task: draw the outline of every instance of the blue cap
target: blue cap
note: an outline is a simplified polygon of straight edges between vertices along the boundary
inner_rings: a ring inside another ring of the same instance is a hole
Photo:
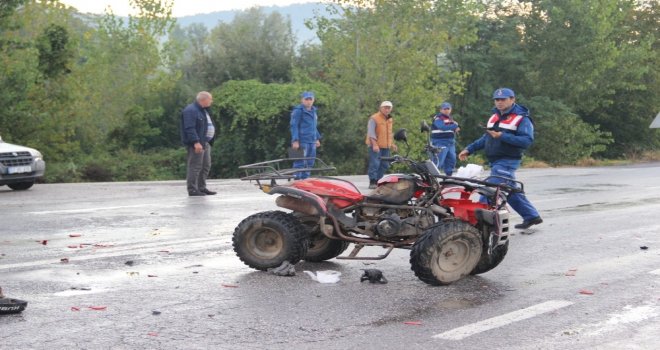
[[[306,91],[302,93],[301,96],[303,99],[310,98],[314,98],[314,93],[310,91]]]
[[[443,102],[439,107],[439,109],[451,109],[452,107],[451,103],[447,102]]]
[[[496,90],[495,90],[493,94],[493,99],[515,97],[515,95],[514,91],[508,88],[500,88]]]

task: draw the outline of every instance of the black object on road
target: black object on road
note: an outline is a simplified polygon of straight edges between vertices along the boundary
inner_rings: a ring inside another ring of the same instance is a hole
[[[288,261],[284,261],[281,265],[275,268],[269,268],[267,271],[275,275],[282,276],[295,276],[295,268],[293,264],[292,264]]]
[[[27,302],[22,300],[7,298],[2,294],[2,290],[0,287],[0,315],[13,314],[22,312],[27,307]]]
[[[377,269],[363,269],[364,273],[361,277],[361,282],[366,281],[364,280],[369,280],[370,283],[377,283],[384,284],[388,283],[388,281],[383,275],[382,271]]]

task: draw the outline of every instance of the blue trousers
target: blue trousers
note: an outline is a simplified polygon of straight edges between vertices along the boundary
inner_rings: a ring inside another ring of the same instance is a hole
[[[456,157],[455,142],[453,139],[445,140],[439,139],[441,140],[431,140],[433,146],[441,148],[440,154],[439,152],[433,161],[439,170],[442,170],[447,176],[451,176],[455,167],[456,163]]]
[[[300,147],[303,151],[303,157],[307,157],[314,158],[316,157],[316,143],[300,143]],[[304,160],[297,160],[293,162],[293,168],[312,168],[315,163],[315,159],[306,159]],[[303,171],[295,173],[294,178],[298,180],[299,179],[305,179],[309,177],[311,173],[310,171]]]
[[[369,154],[369,159],[368,174],[370,182],[374,182],[383,177],[390,165],[390,162],[386,161],[381,161],[379,157],[390,157],[390,148],[380,148],[379,152],[374,152],[370,146],[367,146]]]
[[[524,220],[530,220],[540,216],[537,210],[527,198],[524,193],[512,193],[507,197],[508,203]],[[504,176],[510,178],[515,179],[515,172],[520,164],[520,160],[513,160],[503,159],[491,163],[491,175]],[[485,180],[491,183],[497,184],[507,181],[502,179],[489,177]]]

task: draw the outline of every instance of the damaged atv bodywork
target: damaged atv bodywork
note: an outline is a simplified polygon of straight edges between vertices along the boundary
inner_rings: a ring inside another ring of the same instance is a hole
[[[277,196],[276,205],[289,211],[271,211],[254,214],[243,220],[233,232],[233,246],[237,255],[247,265],[260,271],[279,266],[285,261],[295,264],[301,260],[316,262],[334,258],[341,259],[371,260],[384,259],[395,248],[409,249],[411,269],[420,280],[431,285],[447,285],[471,274],[481,274],[494,268],[502,262],[508,250],[509,224],[505,197],[512,191],[522,191],[522,183],[509,179],[509,183],[493,184],[481,180],[443,176],[431,161],[415,161],[407,157],[393,156],[382,160],[408,165],[410,173],[388,175],[379,180],[377,188],[368,194],[364,194],[349,181],[332,177],[318,177],[277,184],[278,180],[290,180],[297,171],[323,171],[335,169],[317,159],[318,168],[308,169],[280,168],[295,159],[283,159],[241,166],[246,172],[245,180],[255,181],[261,190],[268,194]],[[359,253],[365,246],[379,246],[386,249],[384,253],[374,256],[366,256]],[[352,242],[354,248],[346,255],[340,256]],[[406,140],[404,132],[396,134],[399,140]]]

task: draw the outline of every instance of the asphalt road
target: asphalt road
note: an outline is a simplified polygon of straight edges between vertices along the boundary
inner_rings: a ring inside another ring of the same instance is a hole
[[[537,169],[522,169],[517,176],[525,182],[528,196],[541,212],[545,223],[527,232],[513,231],[508,255],[499,267],[483,275],[470,277],[446,287],[431,287],[418,280],[409,268],[408,251],[394,251],[387,259],[375,262],[335,260],[319,264],[297,263],[295,277],[280,277],[246,268],[235,256],[230,245],[233,229],[244,217],[260,211],[276,209],[273,198],[238,180],[212,180],[209,187],[220,192],[217,196],[188,198],[183,181],[157,182],[35,185],[30,191],[16,192],[0,186],[0,285],[7,296],[30,302],[22,315],[0,316],[0,349],[47,349],[70,348],[103,349],[441,349],[660,349],[660,163],[620,167]],[[322,284],[311,280],[303,271],[336,270],[342,274],[337,284]],[[359,282],[364,268],[380,268],[389,281],[386,285]],[[366,176],[346,177],[366,190]]]

